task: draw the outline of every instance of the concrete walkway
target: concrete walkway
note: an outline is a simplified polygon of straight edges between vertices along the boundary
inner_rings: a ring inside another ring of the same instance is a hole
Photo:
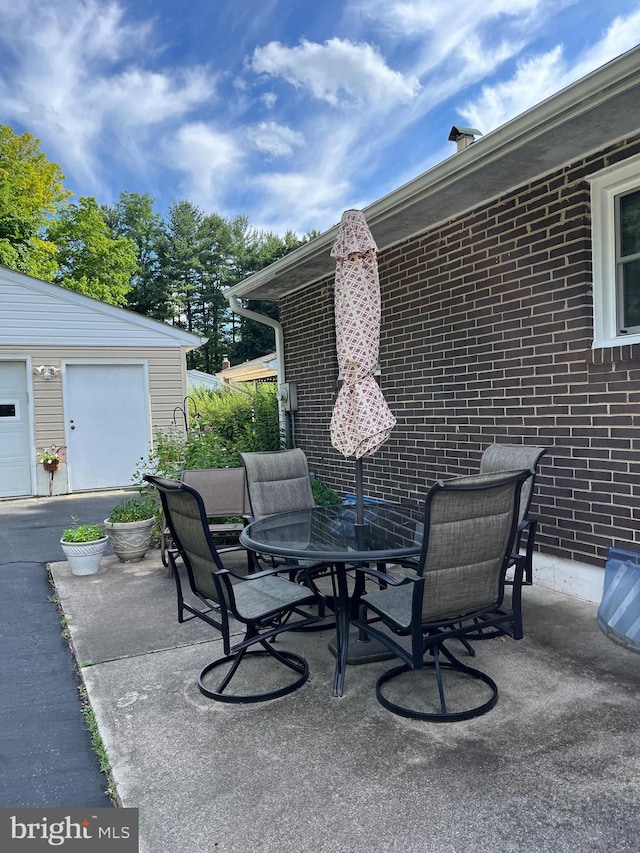
[[[106,557],[99,575],[75,578],[66,563],[53,563],[51,570],[111,764],[122,806],[140,807],[141,853],[316,853],[321,850],[337,853],[448,853],[637,851],[640,834],[640,656],[615,645],[596,628],[596,606],[538,588],[525,588],[525,638],[519,642],[501,639],[477,643],[476,665],[494,677],[501,693],[497,707],[488,714],[470,722],[437,725],[408,720],[386,712],[375,700],[375,679],[390,662],[348,668],[345,695],[338,700],[330,695],[334,661],[326,648],[332,632],[284,635],[278,642],[306,656],[312,677],[297,693],[268,703],[232,707],[206,699],[198,690],[195,678],[204,664],[222,653],[215,631],[199,621],[177,624],[174,585],[154,552],[140,563],[125,565]]]

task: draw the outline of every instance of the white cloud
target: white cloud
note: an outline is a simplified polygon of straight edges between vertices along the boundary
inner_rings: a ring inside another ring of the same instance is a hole
[[[407,102],[415,97],[420,88],[417,79],[412,76],[405,76],[389,67],[380,53],[370,44],[357,44],[347,40],[333,38],[322,44],[314,43],[303,39],[297,47],[289,48],[278,42],[271,42],[263,47],[255,48],[251,64],[252,70],[259,74],[281,77],[293,86],[306,89],[317,99],[325,101],[332,105],[359,103],[377,107],[386,107],[398,102]]]
[[[481,3],[475,3],[468,0],[364,0],[364,2],[355,4],[362,15],[377,21],[390,32],[409,38],[418,39],[429,33],[437,33],[439,37],[453,31],[463,34],[472,29],[476,28],[481,21],[503,16],[526,18],[540,13],[542,8],[549,5],[549,0],[485,0]],[[554,0],[555,8],[576,0]],[[460,35],[457,40],[462,41],[464,36]]]
[[[504,60],[518,54],[534,33],[542,27],[548,18],[576,0],[485,0],[479,3],[466,0],[357,0],[357,12],[398,44],[412,45],[415,52],[412,71],[423,80],[423,76],[445,68],[448,75],[458,77],[463,84],[497,68]]]
[[[260,95],[260,100],[267,109],[273,109],[276,104],[278,99],[277,95],[273,92],[268,92]]]
[[[340,200],[349,196],[350,184],[346,178],[338,178],[332,169],[325,170],[320,167],[306,171],[271,173],[260,175],[256,181],[257,188],[261,190],[261,200],[256,210],[256,217],[265,223],[265,228],[282,232],[294,224],[299,233],[305,233],[313,228],[326,227],[339,219]]]
[[[213,93],[212,79],[204,69],[196,67],[186,72],[174,74],[147,72],[137,68],[130,69],[119,75],[96,80],[85,98],[101,116],[103,121],[110,117],[130,128],[148,128],[171,119],[180,119],[212,97]]]
[[[42,139],[44,149],[50,157],[73,164],[72,180],[84,184],[83,193],[104,191],[100,175],[104,161],[104,144],[110,149],[109,157],[127,161],[141,149],[149,131],[166,122],[181,120],[197,107],[214,98],[216,77],[203,67],[193,67],[183,72],[168,68],[158,71],[144,69],[144,62],[153,56],[153,38],[149,24],[125,24],[123,7],[116,2],[102,3],[92,0],[79,4],[72,2],[45,3],[40,0],[23,0],[18,16],[7,7],[3,9],[4,24],[11,23],[13,62],[10,79],[6,64],[0,75],[0,107],[7,119],[21,122]],[[139,155],[138,168],[144,167],[146,158]]]
[[[587,74],[640,43],[640,8],[629,16],[619,16],[615,18],[605,33],[602,39],[591,47],[584,51],[579,62],[574,65],[570,75],[571,79],[562,84],[565,85]]]
[[[558,46],[545,54],[520,62],[512,79],[492,86],[483,87],[479,98],[462,106],[457,112],[472,126],[480,128],[485,133],[503,124],[508,120],[548,97],[558,90],[558,81],[562,79],[565,69],[561,46]]]
[[[295,131],[288,127],[272,122],[262,122],[248,131],[248,137],[255,147],[264,152],[273,156],[291,155],[295,147],[300,147],[304,145],[304,137],[302,133]]]
[[[234,180],[238,169],[245,157],[239,139],[232,135],[219,132],[210,125],[203,122],[195,122],[181,126],[173,138],[166,140],[163,152],[167,160],[175,170],[184,175],[180,188],[181,194],[208,211],[222,207],[222,201],[230,182]]]
[[[640,10],[628,16],[616,18],[599,41],[587,49],[572,62],[567,61],[561,44],[541,55],[527,58],[518,63],[516,70],[511,79],[489,86],[484,86],[478,98],[464,104],[458,111],[466,122],[487,132],[499,126],[591,72],[616,56],[635,46],[640,34]]]
[[[319,7],[313,21],[316,42],[302,38],[279,13],[278,0],[264,0],[253,19],[238,25],[237,2],[217,0],[209,17],[221,22],[218,31],[202,26],[200,11],[172,9],[141,22],[140,16],[153,5],[117,0],[0,0],[0,107],[3,119],[39,135],[46,155],[63,166],[69,187],[109,203],[124,186],[153,193],[164,208],[170,200],[187,197],[208,211],[218,209],[223,215],[248,214],[253,225],[277,230],[325,228],[338,221],[344,207],[363,206],[454,151],[445,140],[461,101],[463,123],[477,126],[485,133],[640,41],[640,13],[617,18],[600,40],[574,58],[572,43],[584,38],[584,29],[565,35],[571,15],[557,13],[574,3],[579,27],[588,16],[579,4],[595,8],[596,0],[341,0]],[[193,57],[210,57],[220,68],[194,63]],[[478,94],[474,101],[467,90],[472,85]],[[267,31],[269,43],[257,41]],[[180,28],[170,24],[180,15]]]

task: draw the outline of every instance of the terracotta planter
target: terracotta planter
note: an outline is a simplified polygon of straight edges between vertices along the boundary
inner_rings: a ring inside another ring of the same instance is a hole
[[[114,552],[121,562],[136,562],[142,559],[151,546],[153,539],[153,529],[156,518],[152,518],[141,521],[112,523],[105,519],[104,527]]]
[[[88,542],[75,543],[65,542],[60,539],[60,543],[69,563],[73,575],[86,575],[98,573],[102,556],[108,541],[106,536],[100,539]]]

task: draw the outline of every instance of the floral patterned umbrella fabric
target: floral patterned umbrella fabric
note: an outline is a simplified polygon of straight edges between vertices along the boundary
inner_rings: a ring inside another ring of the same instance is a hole
[[[353,456],[357,459],[374,453],[386,440],[396,422],[374,377],[378,359],[381,309],[376,246],[362,211],[348,210],[343,213],[331,256],[336,258],[335,288],[334,292],[337,353],[340,373],[343,380],[333,411],[330,427],[331,444],[346,457]]]

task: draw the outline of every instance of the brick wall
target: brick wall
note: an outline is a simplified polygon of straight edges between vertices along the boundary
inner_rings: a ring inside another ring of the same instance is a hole
[[[380,254],[379,261],[382,300],[381,387],[398,424],[386,444],[363,463],[365,492],[394,500],[421,497],[435,478],[475,472],[483,449],[492,442],[532,444],[546,446],[531,511],[540,518],[538,548],[545,553],[602,566],[608,545],[640,549],[640,345],[592,351],[592,298],[590,194],[585,176],[640,151],[640,139],[634,138],[523,187],[479,209]],[[281,317],[284,326],[287,380],[297,382],[299,410],[295,418],[295,441],[309,456],[310,468],[341,493],[354,490],[354,461],[344,459],[330,446],[328,428],[337,387],[332,283],[331,278],[282,300]]]

